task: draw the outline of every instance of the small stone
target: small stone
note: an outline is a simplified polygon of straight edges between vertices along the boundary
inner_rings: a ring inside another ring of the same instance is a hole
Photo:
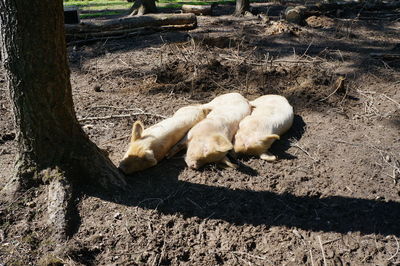
[[[3,141],[9,141],[14,140],[16,136],[15,133],[7,133],[3,135],[2,138]]]
[[[118,212],[114,214],[114,219],[120,220],[122,218],[122,214]]]
[[[303,239],[303,237],[299,232],[299,231],[295,229],[292,231],[295,236],[301,239]]]
[[[102,90],[100,85],[95,85],[93,88],[95,92],[101,92],[104,90]]]
[[[88,125],[85,125],[81,128],[89,130],[94,128],[94,125],[90,124],[86,124]]]
[[[325,254],[326,258],[330,258],[329,259],[334,257],[335,255],[335,254],[334,250],[330,249],[326,249],[325,252]]]
[[[248,11],[247,10],[244,14],[244,17],[254,17],[254,14]]]
[[[269,16],[263,13],[262,13],[258,15],[258,18],[261,19],[262,22],[267,23],[271,20],[270,19]]]
[[[36,203],[32,201],[28,202],[26,204],[27,207],[34,208],[36,205]]]

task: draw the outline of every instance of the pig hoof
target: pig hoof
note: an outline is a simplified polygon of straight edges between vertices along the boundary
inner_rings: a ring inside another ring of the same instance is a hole
[[[260,157],[260,159],[265,160],[270,162],[278,160],[276,159],[278,158],[274,155],[268,154],[261,154]]]

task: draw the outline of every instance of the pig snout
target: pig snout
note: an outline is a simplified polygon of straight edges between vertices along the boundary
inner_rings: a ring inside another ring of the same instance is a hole
[[[198,169],[199,167],[199,165],[195,162],[191,163],[189,163],[188,166],[192,169]]]
[[[186,163],[188,167],[192,169],[196,169],[200,168],[200,166],[199,162],[194,160],[192,161],[190,161],[186,160]]]

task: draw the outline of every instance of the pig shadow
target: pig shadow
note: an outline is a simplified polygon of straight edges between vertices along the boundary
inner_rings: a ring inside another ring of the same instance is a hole
[[[284,159],[288,160],[297,159],[297,156],[287,153],[287,150],[291,147],[291,143],[294,141],[299,141],[302,137],[305,132],[306,125],[303,119],[300,115],[295,115],[294,117],[293,124],[291,128],[287,133],[283,135],[279,141],[275,141],[271,147],[270,152],[275,155],[280,159]]]

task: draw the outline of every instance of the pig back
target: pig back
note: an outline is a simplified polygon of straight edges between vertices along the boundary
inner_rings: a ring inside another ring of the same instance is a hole
[[[264,95],[249,103],[254,107],[251,117],[259,121],[260,125],[261,126],[265,127],[265,131],[268,131],[269,133],[276,134],[280,135],[284,133],[292,126],[294,114],[293,111],[293,107],[289,103],[286,98],[278,95]]]

